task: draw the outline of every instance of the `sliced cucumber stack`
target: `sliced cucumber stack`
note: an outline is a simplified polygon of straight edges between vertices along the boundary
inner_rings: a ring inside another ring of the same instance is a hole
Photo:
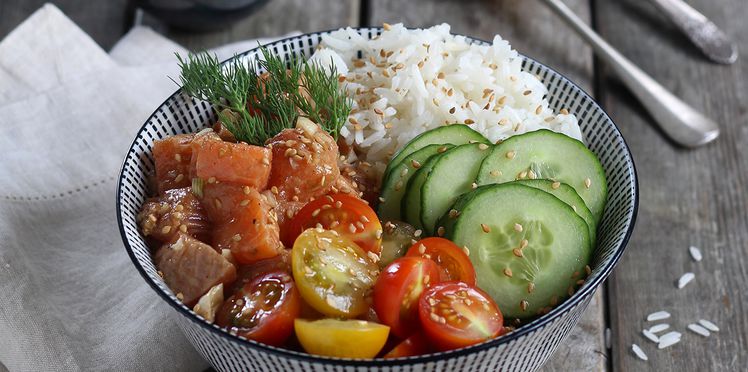
[[[420,134],[407,143],[390,161],[385,169],[384,178],[388,178],[394,168],[403,161],[405,157],[426,146],[434,144],[448,144],[459,145],[473,142],[491,144],[486,138],[465,124],[452,124],[433,129]]]
[[[585,220],[589,228],[590,239],[593,246],[596,240],[596,224],[595,219],[591,212],[587,207],[582,199],[573,188],[566,184],[561,182],[542,179],[526,180],[514,181],[520,184],[540,189],[555,196],[568,205],[581,217]]]
[[[420,219],[421,203],[421,194],[422,186],[425,182],[433,167],[436,163],[448,150],[447,146],[442,146],[437,152],[437,154],[430,157],[427,162],[422,165],[411,178],[408,183],[406,190],[401,201],[401,215],[405,221],[413,226],[417,229],[423,230],[423,226]]]
[[[412,177],[428,160],[432,156],[445,151],[453,147],[451,144],[435,144],[428,145],[416,151],[404,158],[402,162],[393,168],[390,174],[384,180],[382,184],[381,201],[377,209],[380,219],[387,221],[397,221],[402,220],[401,209],[401,201],[406,190],[409,181]]]
[[[539,189],[512,182],[501,184],[482,186],[460,197],[453,206],[456,212],[442,217],[438,226],[445,226],[445,236],[460,246],[467,247],[478,278],[478,286],[489,294],[496,301],[505,317],[525,319],[542,313],[575,291],[577,281],[582,279],[591,254],[591,246],[588,225],[570,206],[554,196]]]
[[[598,223],[603,213],[607,196],[607,186],[604,171],[597,157],[580,142],[565,135],[546,130],[538,130],[509,138],[495,147],[482,164],[476,182],[480,185],[508,182],[521,179],[548,179],[563,182],[571,186],[584,201]]]
[[[435,235],[437,220],[446,213],[457,198],[461,195],[472,190],[477,175],[482,161],[489,153],[492,146],[481,143],[479,144],[469,144],[457,146],[446,152],[435,162],[432,169],[421,187],[420,198],[420,220],[425,232],[429,235]]]

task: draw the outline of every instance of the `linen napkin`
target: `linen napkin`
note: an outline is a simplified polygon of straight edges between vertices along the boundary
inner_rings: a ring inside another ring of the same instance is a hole
[[[124,370],[133,371],[201,371],[208,366],[187,341],[171,318],[173,311],[142,280],[125,253],[116,225],[114,205],[116,177],[124,154],[136,131],[160,102],[178,87],[167,78],[179,76],[173,52],[186,53],[185,49],[145,27],[135,27],[108,54],[53,5],[46,4],[0,42],[0,302],[0,371],[3,364],[10,371]],[[215,50],[220,59],[257,46],[258,40],[229,45]]]

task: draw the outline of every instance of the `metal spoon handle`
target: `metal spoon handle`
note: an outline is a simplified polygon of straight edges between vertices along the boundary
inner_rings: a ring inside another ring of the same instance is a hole
[[[718,137],[719,129],[716,123],[697,111],[675,96],[627,59],[605,41],[579,18],[560,0],[543,0],[552,9],[566,21],[580,36],[590,44],[599,57],[611,67],[622,81],[654,118],[661,128],[672,140],[685,147],[696,147],[710,142]]]
[[[652,0],[655,5],[671,19],[676,26],[683,31],[690,40],[708,57],[712,60],[719,63],[728,64],[734,63],[738,56],[737,48],[733,42],[712,22],[702,14],[681,0]]]

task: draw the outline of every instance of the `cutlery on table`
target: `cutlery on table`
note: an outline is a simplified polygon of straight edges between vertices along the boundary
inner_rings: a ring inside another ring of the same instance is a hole
[[[674,95],[626,58],[586,24],[577,16],[560,0],[542,0],[560,16],[586,41],[591,45],[595,53],[612,68],[621,80],[653,117],[663,131],[675,142],[685,147],[694,148],[708,143],[719,137],[719,129],[716,123],[687,104]]]
[[[732,64],[738,57],[737,47],[724,32],[720,30],[717,26],[706,17],[698,11],[690,6],[682,0],[651,0],[664,14],[668,16],[677,27],[711,60],[718,63],[727,64]]]

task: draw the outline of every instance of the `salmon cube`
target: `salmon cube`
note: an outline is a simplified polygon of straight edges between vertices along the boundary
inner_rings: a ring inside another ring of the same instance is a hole
[[[235,261],[240,264],[250,264],[260,260],[277,256],[283,249],[279,236],[279,230],[277,216],[272,204],[267,198],[252,187],[225,183],[206,183],[203,190],[203,204],[209,219],[214,225],[212,240],[214,247],[219,250],[226,249],[230,250]]]
[[[138,221],[144,236],[153,238],[163,243],[173,242],[179,234],[183,233],[204,241],[208,240],[210,226],[204,210],[200,202],[191,191],[190,187],[166,190],[162,196],[150,199],[145,203],[138,216]]]
[[[264,147],[249,145],[245,143],[233,143],[220,140],[203,140],[195,142],[197,146],[193,146],[194,154],[194,172],[195,176],[205,180],[233,183],[262,190],[266,188],[270,173],[271,160],[272,154],[270,150]]]
[[[190,167],[192,155],[192,150],[191,143],[194,137],[193,133],[192,134],[177,135],[161,140],[155,141],[152,150],[156,171],[156,176],[159,195],[168,190],[186,187],[191,185],[190,172]]]
[[[154,263],[168,286],[182,302],[189,306],[194,305],[198,300],[202,296],[213,287],[221,283],[227,286],[236,281],[236,268],[218,252],[210,246],[184,234],[180,234],[178,238],[172,243],[161,247],[154,256]]]

